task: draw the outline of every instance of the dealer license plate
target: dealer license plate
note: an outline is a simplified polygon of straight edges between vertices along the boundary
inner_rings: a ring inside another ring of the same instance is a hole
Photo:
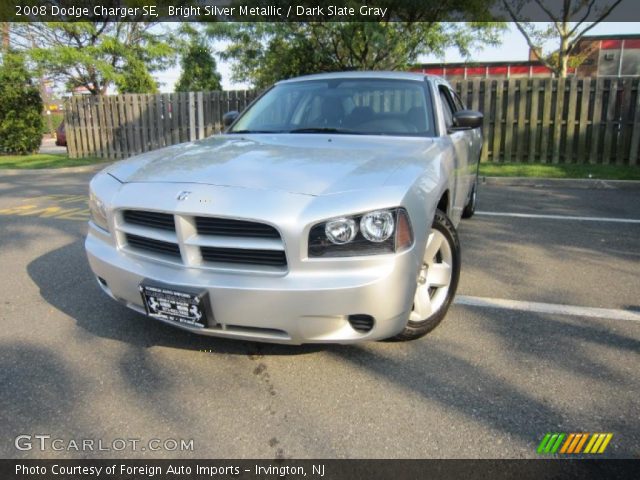
[[[203,327],[207,326],[207,292],[197,292],[193,291],[177,290],[170,286],[154,283],[142,282],[139,287],[143,302],[148,315],[151,317],[167,320],[194,327]]]

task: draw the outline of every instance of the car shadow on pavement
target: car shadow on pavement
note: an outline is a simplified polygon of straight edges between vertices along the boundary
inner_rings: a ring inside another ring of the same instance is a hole
[[[60,431],[61,425],[52,419],[59,416],[59,412],[73,412],[76,406],[79,383],[56,352],[46,347],[18,341],[10,343],[3,341],[0,345],[0,416],[2,423],[3,438],[0,444],[0,455],[3,459],[19,456],[30,456],[28,452],[17,449],[14,442],[18,435],[32,435],[37,432],[43,434],[50,433],[56,428]],[[32,437],[32,443],[38,443]],[[20,443],[24,449],[26,444]]]
[[[589,428],[621,433],[637,445],[638,429],[626,420],[634,407],[627,391],[620,391],[622,384],[634,389],[639,387],[633,379],[627,379],[615,361],[617,355],[633,356],[640,348],[640,342],[631,336],[594,324],[567,321],[533,313],[522,319],[514,315],[456,306],[439,329],[424,339],[408,343],[373,343],[362,345],[291,346],[255,343],[194,335],[137,314],[107,297],[96,284],[87,262],[82,239],[38,257],[27,266],[28,275],[37,285],[44,300],[76,321],[78,326],[91,335],[121,342],[131,346],[118,362],[122,376],[145,403],[156,397],[160,406],[163,392],[176,386],[170,364],[163,366],[148,349],[159,345],[189,351],[206,351],[219,355],[246,356],[252,359],[272,356],[269,367],[271,374],[267,387],[272,390],[284,372],[277,357],[311,354],[327,355],[338,359],[339,369],[326,378],[340,389],[351,377],[380,379],[381,385],[397,387],[421,398],[423,408],[433,405],[456,412],[465,418],[501,432],[502,438],[516,438],[530,446],[532,456],[540,435],[547,431],[578,431]],[[196,419],[177,408],[164,408],[163,412],[175,425],[196,423]],[[596,398],[588,408],[575,408],[576,396],[566,392],[561,379],[571,383],[571,391],[581,391],[579,400],[588,406],[589,398]],[[596,345],[600,355],[596,356],[583,347],[586,343]],[[266,367],[263,360],[255,364],[257,379]],[[607,405],[607,393],[617,390],[614,403]],[[464,325],[464,318],[472,310],[473,325]],[[298,405],[297,398],[286,397],[283,404]],[[35,403],[24,411],[39,407]],[[594,417],[593,406],[600,408]],[[617,454],[631,454],[628,449]]]
[[[83,240],[78,240],[70,244],[42,255],[31,262],[27,267],[28,274],[39,288],[43,299],[75,320],[79,326],[91,334],[124,342],[137,347],[165,346],[175,348],[238,355],[294,355],[310,353],[322,349],[322,346],[297,346],[259,343],[196,335],[152,319],[131,310],[105,295],[98,286],[88,264]]]
[[[354,345],[331,351],[343,363],[352,363],[357,369],[370,372],[383,384],[392,384],[422,397],[427,404],[454,411],[473,421],[502,432],[498,437],[508,445],[510,437],[528,443],[533,454],[541,435],[548,431],[612,431],[621,441],[610,449],[609,455],[619,457],[635,456],[640,442],[640,430],[633,420],[637,417],[639,381],[630,374],[634,370],[640,345],[639,339],[593,321],[527,312],[524,319],[521,313],[456,306],[439,330],[420,340],[399,345],[404,350],[400,355],[396,349]],[[483,439],[469,439],[478,452]],[[474,318],[472,325],[463,325],[466,318]]]

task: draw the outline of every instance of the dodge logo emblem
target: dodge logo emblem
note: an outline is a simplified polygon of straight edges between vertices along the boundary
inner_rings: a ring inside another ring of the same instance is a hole
[[[192,192],[186,191],[182,191],[176,196],[177,200],[182,201],[187,199],[191,193]]]

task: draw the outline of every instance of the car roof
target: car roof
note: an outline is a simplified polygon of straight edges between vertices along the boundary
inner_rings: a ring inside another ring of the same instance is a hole
[[[423,81],[426,79],[435,79],[440,77],[431,75],[420,73],[393,71],[350,71],[346,72],[335,72],[307,75],[280,81],[275,84],[282,84],[296,82],[317,80],[340,79],[372,78],[381,79],[406,80],[415,81]]]

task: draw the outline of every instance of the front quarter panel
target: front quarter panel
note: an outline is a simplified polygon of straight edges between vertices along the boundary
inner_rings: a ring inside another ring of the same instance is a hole
[[[453,182],[454,168],[453,148],[448,138],[442,137],[435,139],[433,146],[415,158],[409,159],[389,178],[388,183],[403,183],[409,185],[400,204],[407,209],[412,225],[416,245],[415,252],[423,252],[439,200],[447,190],[454,188]]]

